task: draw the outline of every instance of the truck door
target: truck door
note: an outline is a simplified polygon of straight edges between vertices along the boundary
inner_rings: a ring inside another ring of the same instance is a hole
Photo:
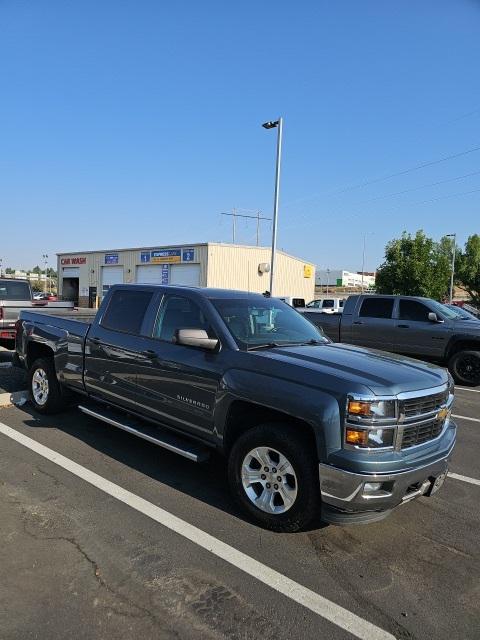
[[[213,415],[216,396],[223,369],[221,365],[222,357],[221,353],[177,344],[173,341],[177,330],[185,328],[205,329],[210,337],[217,337],[201,301],[197,302],[187,295],[170,294],[164,296],[155,321],[151,337],[143,339],[145,355],[139,364],[138,371],[138,411],[149,417],[170,425],[180,430],[203,436],[213,433]]]
[[[99,322],[93,325],[87,337],[85,348],[85,360],[84,381],[88,392],[121,407],[134,410],[136,405],[137,384],[137,370],[143,346],[141,334],[153,296],[153,290],[138,288],[128,290],[120,287],[113,289],[109,295],[106,308],[99,311]]]
[[[432,310],[425,304],[416,300],[406,298],[399,301],[399,307],[398,318],[395,323],[394,351],[418,357],[442,357],[445,352],[446,346],[451,335],[445,322],[433,322],[428,319],[428,315]]]
[[[360,303],[360,307],[352,317],[351,338],[347,341],[354,344],[389,351],[393,351],[393,339],[395,331],[395,322],[393,319],[394,297],[387,297],[373,296],[361,299]]]

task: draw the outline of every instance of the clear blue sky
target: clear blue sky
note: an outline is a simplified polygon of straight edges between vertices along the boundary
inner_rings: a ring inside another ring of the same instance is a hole
[[[480,2],[471,0],[378,0],[243,2],[127,0],[0,0],[0,252],[4,266],[33,267],[44,252],[209,241],[230,241],[231,225],[218,214],[236,207],[272,215],[275,132],[262,130],[261,123],[282,114],[285,119],[284,154],[279,227],[279,246],[322,267],[360,269],[363,233],[369,230],[366,267],[373,270],[381,261],[386,240],[419,227],[435,237],[456,231],[461,242],[480,229],[480,150],[366,186],[344,189],[480,146]],[[237,224],[240,242],[254,243],[255,225]],[[262,240],[268,245],[270,228],[264,226]],[[435,182],[443,184],[416,189]]]

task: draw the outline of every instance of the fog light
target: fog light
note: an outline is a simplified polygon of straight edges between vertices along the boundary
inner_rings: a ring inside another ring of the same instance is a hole
[[[364,484],[364,493],[372,493],[378,491],[381,487],[381,483],[379,482],[368,482]]]

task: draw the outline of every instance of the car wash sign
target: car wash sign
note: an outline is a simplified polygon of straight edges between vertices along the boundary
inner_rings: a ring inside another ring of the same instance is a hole
[[[160,249],[158,250],[152,250],[150,254],[150,262],[154,264],[179,263],[181,262],[181,249]]]
[[[80,257],[76,256],[74,257],[62,257],[60,260],[61,266],[73,266],[82,265],[86,264],[86,257]]]

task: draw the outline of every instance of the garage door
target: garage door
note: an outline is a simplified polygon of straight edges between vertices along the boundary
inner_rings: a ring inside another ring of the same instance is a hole
[[[136,282],[144,284],[169,284],[164,280],[168,279],[168,271],[169,265],[165,270],[162,265],[142,265],[136,267]],[[162,278],[162,273],[163,274],[163,281]]]
[[[200,264],[182,264],[180,265],[172,265],[170,275],[170,284],[175,285],[196,286],[200,285]]]
[[[123,267],[112,266],[110,267],[102,267],[102,297],[104,297],[110,287],[115,284],[123,284]]]
[[[62,267],[63,277],[66,278],[79,278],[80,276],[80,267]]]

